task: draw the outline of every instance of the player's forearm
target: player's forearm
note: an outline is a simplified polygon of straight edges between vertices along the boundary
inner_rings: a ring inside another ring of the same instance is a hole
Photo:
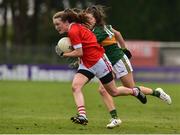
[[[72,52],[68,52],[63,54],[64,57],[81,57],[83,54],[84,53],[80,50],[73,50]]]
[[[119,36],[115,36],[116,39],[119,43],[121,47],[122,48],[126,48],[125,42],[120,33]]]
[[[115,37],[117,41],[118,42],[119,42],[121,48],[126,48],[125,40],[123,38],[120,32],[114,29],[113,30],[114,35],[115,33]]]

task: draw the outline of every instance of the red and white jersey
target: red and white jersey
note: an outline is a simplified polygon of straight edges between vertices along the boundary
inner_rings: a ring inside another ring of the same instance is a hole
[[[82,47],[83,52],[83,56],[81,57],[81,61],[83,65],[84,65],[88,68],[92,67],[93,65],[97,63],[99,59],[103,57],[104,51],[103,47],[100,46],[97,42],[96,36],[92,33],[89,29],[82,25],[77,23],[72,23],[68,31],[68,37],[70,38],[72,45],[74,49],[80,48]]]

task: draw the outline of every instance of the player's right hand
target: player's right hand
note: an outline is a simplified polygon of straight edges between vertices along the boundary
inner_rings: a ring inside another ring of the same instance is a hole
[[[58,46],[57,44],[55,47],[55,50],[56,54],[62,57],[64,53],[65,52],[62,52]]]

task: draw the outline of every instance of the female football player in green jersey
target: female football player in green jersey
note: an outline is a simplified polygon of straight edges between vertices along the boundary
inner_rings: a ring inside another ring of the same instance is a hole
[[[88,7],[85,11],[86,16],[88,21],[89,22],[85,23],[93,32],[96,36],[99,43],[104,47],[106,55],[112,64],[115,78],[120,80],[121,81],[123,86],[131,88],[136,87],[135,82],[133,78],[133,70],[131,64],[129,60],[131,58],[131,54],[126,47],[125,42],[120,32],[114,29],[113,29],[111,25],[106,25],[105,21],[105,14],[104,10],[102,6],[98,5],[99,6],[94,6]],[[106,91],[100,82],[100,84],[99,91],[102,96],[103,100],[109,111],[111,115],[112,119],[111,119],[109,124],[107,124],[107,128],[112,128],[120,125],[122,121],[118,118],[114,103],[112,98]],[[166,103],[171,104],[171,97],[164,92],[162,88],[157,88],[153,90],[153,89],[141,86],[139,86],[139,87],[143,93],[147,95],[151,95],[159,98],[166,102]]]

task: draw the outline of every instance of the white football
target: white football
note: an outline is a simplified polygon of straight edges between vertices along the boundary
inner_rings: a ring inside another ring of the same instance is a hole
[[[59,40],[57,45],[61,51],[66,52],[71,52],[73,50],[70,39],[68,38],[70,37],[64,37]]]

